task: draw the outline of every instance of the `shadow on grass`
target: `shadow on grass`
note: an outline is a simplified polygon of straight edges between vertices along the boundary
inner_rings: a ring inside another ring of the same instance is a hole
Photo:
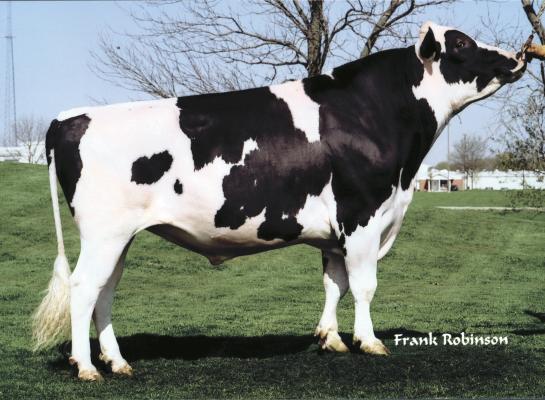
[[[514,334],[522,336],[545,335],[545,328],[540,328],[538,329],[520,329],[512,331]],[[545,313],[533,312],[535,311],[528,310],[524,310],[524,314],[528,315],[535,318],[539,320],[540,322],[545,323]]]
[[[254,358],[261,359],[307,352],[319,352],[318,338],[312,336],[290,335],[269,335],[249,337],[233,336],[174,336],[143,333],[124,337],[118,337],[118,341],[123,355],[127,361],[145,360],[162,358],[167,359],[175,359],[194,360],[211,357],[236,358],[247,359]],[[402,334],[407,337],[426,337],[428,333],[400,328],[375,332],[377,337],[383,340],[394,339],[394,334]],[[352,343],[352,335],[345,333],[340,333],[343,340],[354,354],[360,350]],[[97,339],[91,339],[91,349],[93,362],[97,361],[100,348]],[[65,360],[69,358],[71,342],[64,342],[59,348]],[[441,335],[441,333],[434,333],[434,335]]]
[[[543,359],[542,355],[519,346],[410,346],[393,346],[394,334],[401,334],[408,337],[426,337],[428,333],[400,328],[376,332],[378,337],[386,340],[392,351],[391,358],[361,354],[352,346],[352,354],[336,354],[319,352],[318,339],[310,335],[270,335],[254,337],[173,336],[142,333],[118,338],[122,353],[138,372],[140,360],[158,360],[145,367],[145,373],[161,382],[171,382],[174,389],[180,376],[198,380],[200,397],[221,397],[218,387],[230,386],[233,392],[256,395],[249,388],[257,388],[276,391],[279,397],[299,397],[295,394],[308,393],[310,397],[347,397],[348,392],[355,396],[398,397],[444,397],[470,393],[474,396],[487,397],[542,394],[543,384],[535,385],[529,383],[541,382]],[[70,346],[69,342],[64,345],[64,356],[49,362],[49,369],[66,372],[70,367],[65,357]],[[99,348],[97,341],[92,339],[93,364],[103,372],[111,375],[110,369],[97,359]],[[183,360],[166,369],[164,362],[159,360]],[[351,334],[340,334],[347,345],[351,343]],[[282,387],[277,386],[279,381],[284,383]],[[197,362],[183,362],[187,360],[197,360]],[[443,334],[435,332],[435,337]]]

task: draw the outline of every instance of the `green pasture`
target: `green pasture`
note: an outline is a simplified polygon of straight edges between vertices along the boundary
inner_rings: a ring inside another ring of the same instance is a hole
[[[462,211],[438,209],[434,206],[507,206],[510,200],[505,192],[417,193],[393,250],[379,264],[379,285],[372,308],[375,330],[392,352],[390,357],[371,356],[354,351],[346,355],[320,353],[313,334],[324,300],[320,251],[303,245],[236,259],[214,268],[204,258],[147,233],[138,235],[127,257],[127,267],[117,292],[113,317],[122,352],[135,370],[134,378],[115,378],[97,361],[106,378],[102,383],[79,383],[59,348],[33,353],[31,349],[29,317],[37,305],[51,275],[56,246],[46,167],[0,163],[0,398],[98,398],[102,399],[231,398],[260,398],[541,397],[545,396],[545,213],[530,212]],[[429,332],[441,333],[507,336],[510,344],[499,346],[394,346],[395,333],[421,337]],[[62,198],[62,215],[66,247],[73,268],[80,248],[76,228]],[[348,343],[352,340],[353,302],[349,293],[339,305],[340,331]]]

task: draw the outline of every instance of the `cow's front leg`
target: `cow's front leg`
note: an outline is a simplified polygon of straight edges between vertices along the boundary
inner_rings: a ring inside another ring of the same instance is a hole
[[[338,326],[336,313],[338,302],[346,293],[348,289],[348,279],[343,256],[324,251],[322,252],[323,274],[323,280],[325,292],[325,304],[321,319],[316,329],[315,335],[320,337],[320,345],[323,350],[342,352],[350,351],[342,341],[338,333]]]
[[[370,307],[377,285],[377,262],[380,240],[380,234],[372,225],[365,228],[359,227],[349,236],[346,238],[345,247],[346,252],[345,261],[348,274],[349,284],[355,303],[354,343],[360,343],[360,348],[363,352],[380,355],[388,355],[389,351],[379,339],[375,337],[370,312]]]

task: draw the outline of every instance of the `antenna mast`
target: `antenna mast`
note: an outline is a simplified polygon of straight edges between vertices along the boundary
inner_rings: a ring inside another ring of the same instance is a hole
[[[6,2],[6,3],[6,33],[4,37],[6,41],[5,74],[4,89],[5,89],[4,116],[4,125],[2,141],[4,145],[17,145],[17,132],[16,101],[15,78],[14,60],[13,39],[12,29],[11,6],[11,1]]]

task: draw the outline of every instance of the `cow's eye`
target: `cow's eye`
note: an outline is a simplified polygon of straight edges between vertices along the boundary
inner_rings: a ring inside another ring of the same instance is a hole
[[[456,48],[461,48],[465,47],[465,42],[462,40],[457,40],[456,44]]]

